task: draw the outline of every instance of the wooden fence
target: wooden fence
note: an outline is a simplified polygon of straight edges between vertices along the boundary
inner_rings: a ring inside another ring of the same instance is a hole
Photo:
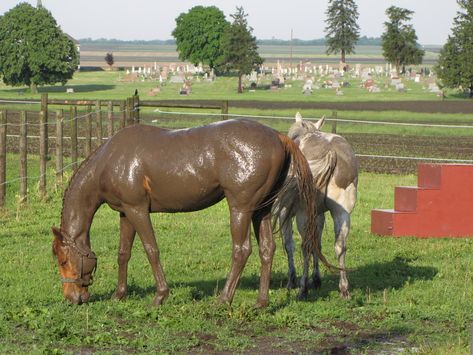
[[[140,101],[138,95],[122,100],[103,101],[97,100],[49,100],[47,94],[43,94],[40,102],[28,101],[28,103],[37,103],[41,105],[38,114],[37,123],[29,122],[28,116],[33,114],[26,111],[17,110],[18,121],[12,125],[16,127],[19,138],[18,150],[20,159],[19,179],[19,198],[22,202],[27,200],[27,190],[28,170],[27,163],[29,126],[33,125],[39,135],[35,138],[39,139],[39,196],[45,196],[47,185],[47,163],[50,152],[48,135],[51,130],[51,126],[55,124],[55,149],[54,153],[56,161],[56,184],[62,184],[64,168],[64,131],[67,130],[70,139],[69,154],[71,161],[70,167],[74,172],[78,165],[78,160],[81,155],[86,157],[92,152],[94,140],[96,147],[103,143],[104,139],[112,136],[117,128],[122,128],[128,125],[140,123],[140,107],[169,107],[207,109],[220,109],[224,120],[228,113],[228,101],[223,101],[219,104],[188,104],[184,103],[176,104],[161,103],[157,101]],[[0,207],[5,206],[7,182],[6,178],[7,130],[12,123],[8,121],[8,115],[12,110],[0,110]],[[79,131],[83,133],[83,149],[79,151]],[[58,109],[54,112],[50,112],[52,104],[56,107],[68,106],[68,110]],[[49,120],[50,117],[54,117],[55,121]],[[23,100],[15,100],[17,104]],[[82,125],[79,130],[79,121]],[[81,107],[82,113],[78,114]]]

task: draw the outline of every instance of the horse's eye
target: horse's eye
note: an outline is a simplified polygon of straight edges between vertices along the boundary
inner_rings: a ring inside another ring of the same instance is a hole
[[[60,263],[61,266],[65,266],[67,264],[67,260],[65,260],[61,262]]]

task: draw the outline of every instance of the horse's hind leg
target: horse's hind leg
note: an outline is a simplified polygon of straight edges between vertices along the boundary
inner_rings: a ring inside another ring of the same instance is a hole
[[[124,214],[120,212],[120,243],[118,255],[118,263],[119,267],[118,274],[118,281],[117,288],[112,297],[112,298],[117,299],[123,299],[127,294],[127,275],[128,263],[130,259],[131,255],[131,249],[135,238],[136,230]]]
[[[299,299],[303,299],[307,298],[309,286],[309,269],[310,255],[307,254],[303,247],[303,257],[304,261],[303,266],[303,273],[300,280],[300,287],[298,297]],[[305,237],[305,230],[307,221],[307,217],[305,211],[301,208],[296,215],[296,219],[298,230],[301,236]],[[313,284],[314,288],[320,288],[321,284],[320,272],[319,268],[318,259],[315,253],[314,256],[314,272],[312,276]],[[320,214],[316,216],[317,230],[317,238],[321,250],[321,238],[325,220],[324,214]]]
[[[316,253],[314,251],[313,256],[313,262],[314,268],[312,276],[312,281],[313,285],[312,286],[317,289],[321,287],[321,280],[319,264],[318,257]],[[319,214],[316,218],[317,230],[317,234],[318,242],[320,246],[321,251],[322,249],[322,237],[323,231],[325,224],[325,214]]]
[[[148,207],[140,208],[140,209],[132,207],[125,210],[125,214],[130,222],[135,228],[139,235],[152,268],[153,274],[155,279],[157,291],[153,304],[154,306],[158,306],[169,296],[169,290],[162,267],[160,263],[160,255],[155,236],[148,211]]]
[[[288,262],[288,276],[287,289],[294,289],[297,285],[297,278],[295,266],[294,261],[294,244],[292,222],[292,217],[289,210],[287,208],[283,207],[278,217],[279,221],[280,228],[283,235],[284,241],[284,245],[287,256]]]
[[[251,212],[240,212],[230,207],[231,212],[230,217],[232,240],[233,247],[232,252],[232,263],[230,272],[223,290],[220,297],[221,302],[226,303],[231,303],[242,272],[248,258],[251,253],[250,228]]]
[[[345,209],[340,206],[338,208],[331,210],[332,217],[334,221],[335,243],[335,250],[339,265],[342,270],[340,273],[340,278],[339,285],[340,295],[344,298],[349,298],[350,296],[348,289],[349,286],[348,281],[346,274],[345,268],[345,264],[346,244],[351,222],[350,215]]]
[[[259,308],[267,306],[269,301],[269,289],[273,256],[276,248],[272,232],[271,215],[270,211],[260,214],[258,213],[253,216],[253,222],[255,234],[259,240],[259,254],[261,262],[260,283],[258,299],[256,305]]]

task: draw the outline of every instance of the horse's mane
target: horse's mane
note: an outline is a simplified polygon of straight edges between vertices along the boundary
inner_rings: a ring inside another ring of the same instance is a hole
[[[64,209],[66,196],[67,196],[70,189],[76,179],[90,160],[96,154],[98,150],[101,146],[99,146],[87,157],[81,162],[76,170],[73,174],[69,181],[68,185],[64,191],[62,201],[61,220],[61,226],[62,228],[62,224]]]

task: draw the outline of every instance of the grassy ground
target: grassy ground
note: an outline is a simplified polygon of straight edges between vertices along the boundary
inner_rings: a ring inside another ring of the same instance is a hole
[[[93,223],[91,234],[92,247],[100,260],[90,303],[82,306],[72,306],[63,301],[57,268],[51,254],[52,237],[50,227],[59,223],[62,189],[51,189],[47,198],[41,201],[36,197],[37,180],[29,181],[30,201],[22,207],[16,204],[17,183],[8,184],[8,207],[0,212],[0,258],[2,265],[0,277],[0,353],[56,353],[71,352],[126,353],[171,352],[312,352],[349,351],[353,353],[395,352],[400,349],[428,354],[467,354],[470,341],[470,329],[473,318],[473,278],[472,239],[442,239],[420,240],[412,238],[395,239],[373,236],[370,232],[370,212],[372,208],[390,208],[393,204],[393,187],[400,185],[415,185],[415,175],[398,176],[361,173],[358,203],[353,215],[353,225],[348,244],[347,260],[352,298],[348,302],[338,298],[338,277],[323,272],[322,290],[311,292],[308,302],[297,302],[295,292],[286,292],[286,260],[279,241],[274,263],[269,308],[259,311],[252,309],[257,296],[259,266],[258,254],[255,249],[245,270],[232,307],[221,307],[216,302],[216,296],[223,286],[230,265],[231,245],[229,234],[227,206],[224,202],[201,212],[174,215],[168,214],[153,215],[153,222],[160,246],[164,269],[172,289],[171,297],[163,307],[155,310],[149,307],[154,295],[151,272],[140,242],[135,244],[130,267],[130,297],[124,302],[110,301],[117,275],[118,215],[107,207],[100,208]],[[332,226],[329,222],[324,235],[324,251],[334,261]],[[8,155],[8,180],[17,177],[17,156]],[[37,174],[37,158],[30,156],[31,175]],[[49,179],[55,176],[51,162]]]

